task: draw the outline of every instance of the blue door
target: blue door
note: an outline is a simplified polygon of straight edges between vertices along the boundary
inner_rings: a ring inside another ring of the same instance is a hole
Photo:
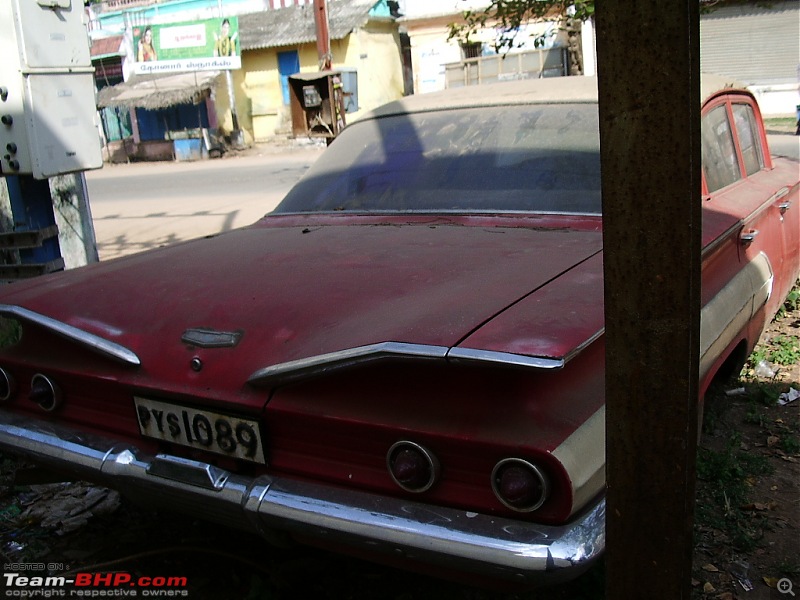
[[[300,71],[299,55],[297,51],[278,52],[278,64],[283,102],[287,107],[290,103],[290,95],[288,77]]]

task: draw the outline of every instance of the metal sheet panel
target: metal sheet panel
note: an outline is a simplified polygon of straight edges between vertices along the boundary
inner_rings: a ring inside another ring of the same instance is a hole
[[[798,28],[800,24],[800,1],[773,2],[769,7],[745,4],[720,7],[702,17],[700,25],[701,53],[701,70],[705,73],[712,73],[734,77],[749,85],[760,84],[797,82],[797,70],[800,63],[800,45],[798,41]]]

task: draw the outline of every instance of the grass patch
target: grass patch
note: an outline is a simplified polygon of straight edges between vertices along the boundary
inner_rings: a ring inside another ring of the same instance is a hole
[[[779,335],[771,340],[771,348],[767,355],[769,360],[775,364],[787,366],[792,365],[800,361],[800,340],[797,336],[783,335]]]
[[[800,281],[789,295],[775,321],[786,319],[784,325],[772,327],[770,338],[765,337],[757,346],[749,358],[737,381],[712,389],[706,397],[704,432],[710,435],[708,442],[712,447],[700,446],[697,458],[697,498],[695,516],[696,543],[702,547],[725,548],[742,553],[749,553],[759,546],[764,535],[775,530],[772,525],[780,521],[763,500],[771,495],[765,494],[764,483],[772,473],[797,461],[791,458],[800,455],[800,421],[790,409],[782,409],[778,404],[779,397],[796,384],[778,376],[781,368],[800,363],[800,336],[796,335],[800,305]],[[781,573],[789,573],[798,566],[795,562],[781,566]],[[714,436],[720,423],[727,439]],[[744,388],[727,395],[724,388]],[[780,512],[780,504],[774,504]]]
[[[797,121],[796,117],[789,116],[785,117],[767,117],[763,119],[765,127],[768,133],[773,132],[782,132],[793,133],[796,129],[797,125]]]
[[[756,547],[761,536],[768,524],[766,518],[755,515],[745,509],[750,500],[749,496],[754,480],[759,476],[771,474],[774,470],[767,457],[742,449],[741,435],[735,432],[722,450],[714,450],[703,448],[698,449],[697,466],[698,478],[703,484],[699,492],[703,498],[696,505],[696,524],[701,527],[711,527],[723,533],[736,550],[747,552]]]
[[[780,449],[789,455],[800,455],[800,441],[795,437],[783,436],[779,444]]]
[[[776,315],[776,319],[784,318],[787,314],[800,308],[800,284],[797,284],[790,292]]]
[[[774,117],[764,117],[763,119],[764,123],[771,124],[790,124],[788,125],[796,124],[797,119],[793,116],[778,117],[772,116]]]
[[[791,335],[777,335],[766,343],[757,347],[749,357],[744,373],[757,375],[758,371],[759,365],[763,363],[772,363],[772,365],[789,366],[794,364],[800,361],[800,337]]]
[[[777,565],[778,572],[783,575],[790,576],[795,576],[800,575],[800,563],[787,560],[785,560]]]
[[[755,386],[751,392],[751,396],[755,401],[764,406],[773,406],[778,403],[779,398],[786,390],[786,385],[777,383],[762,383]]]

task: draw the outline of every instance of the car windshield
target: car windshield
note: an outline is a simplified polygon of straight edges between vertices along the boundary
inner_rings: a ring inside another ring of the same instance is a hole
[[[596,104],[547,104],[455,109],[388,116],[354,123],[347,128],[275,209],[275,213],[344,211],[367,212],[455,212],[459,213],[519,211],[529,212],[599,214],[601,209],[598,119]]]

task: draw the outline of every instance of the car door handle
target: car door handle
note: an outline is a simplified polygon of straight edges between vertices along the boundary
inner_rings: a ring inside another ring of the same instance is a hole
[[[751,231],[743,232],[740,236],[740,242],[744,245],[748,245],[752,243],[759,234],[759,230],[749,230]]]
[[[782,199],[789,194],[789,187],[784,187],[779,190],[770,198],[770,202],[775,202]],[[787,200],[777,204],[782,216],[791,206],[791,201]]]

